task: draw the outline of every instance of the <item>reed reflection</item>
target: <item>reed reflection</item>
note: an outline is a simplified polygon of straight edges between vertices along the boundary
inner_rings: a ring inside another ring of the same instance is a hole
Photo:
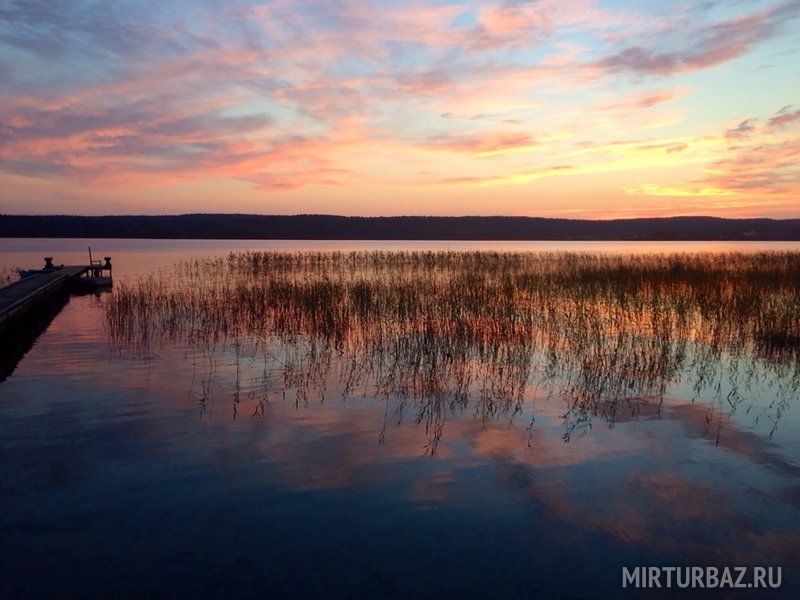
[[[272,395],[302,405],[331,398],[366,394],[385,404],[385,424],[378,440],[382,442],[391,423],[410,418],[426,428],[428,453],[436,453],[449,415],[471,410],[478,419],[515,418],[525,412],[526,400],[543,394],[564,399],[564,440],[583,431],[599,418],[611,423],[637,416],[643,404],[658,407],[670,390],[682,385],[707,406],[706,428],[718,442],[725,419],[764,394],[770,399],[758,411],[774,433],[784,411],[796,400],[800,381],[800,253],[639,255],[466,252],[363,252],[337,253],[245,252],[218,259],[196,260],[116,288],[104,309],[109,336],[118,351],[152,356],[161,344],[188,343],[199,371],[200,403],[207,410],[219,376],[231,377],[233,415],[263,416]],[[526,412],[532,436],[536,419]],[[219,369],[220,359],[233,368]]]

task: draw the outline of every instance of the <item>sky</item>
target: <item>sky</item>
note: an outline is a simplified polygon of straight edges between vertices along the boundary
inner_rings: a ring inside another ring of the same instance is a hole
[[[545,0],[500,2],[292,1],[22,1],[0,0],[0,212],[20,214],[171,214],[193,212],[377,215],[516,215],[597,218],[682,215],[800,217],[800,0],[644,1]]]

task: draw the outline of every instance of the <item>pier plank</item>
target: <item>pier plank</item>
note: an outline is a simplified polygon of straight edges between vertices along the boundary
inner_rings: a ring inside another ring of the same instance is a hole
[[[88,270],[88,266],[65,266],[59,269],[44,273],[38,273],[22,279],[0,289],[0,329],[8,324],[13,318],[44,298],[66,286],[71,278],[79,276]]]

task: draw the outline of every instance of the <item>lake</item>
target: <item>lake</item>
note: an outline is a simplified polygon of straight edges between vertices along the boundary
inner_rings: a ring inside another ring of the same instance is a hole
[[[771,593],[795,598],[800,591],[800,371],[793,339],[780,338],[779,317],[797,323],[792,284],[732,282],[727,288],[685,275],[685,263],[665,264],[687,282],[680,290],[659,295],[652,280],[602,257],[622,254],[710,253],[724,271],[727,252],[800,251],[800,243],[630,242],[350,242],[0,239],[0,268],[40,266],[44,254],[65,265],[86,262],[86,247],[114,262],[114,292],[70,297],[0,386],[0,590],[3,596],[122,596],[581,597],[621,595],[623,566],[782,566],[782,588]],[[456,255],[464,251],[593,253],[593,265],[632,275],[646,301],[630,296],[625,278],[598,281],[564,275],[573,265],[555,256],[533,284],[525,256],[498,267],[479,257],[466,262]],[[348,252],[354,250],[385,251],[378,259],[355,258],[354,276],[338,263],[310,264],[274,257],[228,262],[229,252]],[[759,317],[729,326],[726,320],[749,298]],[[173,284],[162,279],[177,263],[196,259]],[[430,264],[426,250],[455,251],[445,263]],[[705,291],[727,298],[691,311]],[[223,301],[235,292],[251,301],[246,310]],[[262,305],[258,299],[280,295],[286,302]],[[411,266],[398,252],[418,252]],[[223,289],[222,302],[202,304]],[[161,308],[143,310],[142,297]]]

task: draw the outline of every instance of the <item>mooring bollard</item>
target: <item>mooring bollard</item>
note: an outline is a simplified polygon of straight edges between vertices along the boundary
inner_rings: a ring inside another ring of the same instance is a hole
[[[53,263],[53,257],[44,257],[45,264],[44,268],[47,269],[52,269],[54,268]]]

